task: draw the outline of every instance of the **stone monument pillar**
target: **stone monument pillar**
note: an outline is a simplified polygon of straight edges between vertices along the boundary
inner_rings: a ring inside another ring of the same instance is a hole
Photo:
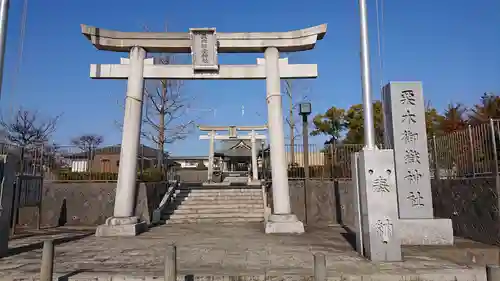
[[[11,222],[10,221],[13,206],[12,206],[14,194],[14,181],[16,180],[15,171],[15,166],[14,161],[9,161],[6,155],[0,155],[0,169],[2,176],[0,179],[0,258],[6,254],[8,250],[8,243],[9,239]]]
[[[451,219],[434,219],[433,211],[429,159],[425,114],[425,107],[421,82],[391,82],[383,88],[382,94],[384,110],[385,139],[387,148],[393,148],[395,161],[395,169],[398,196],[399,216],[400,220],[398,229],[404,244],[420,245],[429,244],[453,244],[453,233]]]
[[[140,222],[138,217],[134,216],[137,182],[136,183],[137,174],[138,150],[140,142],[140,134],[142,118],[142,104],[144,80],[143,76],[144,62],[146,55],[146,51],[142,48],[137,46],[130,49],[129,68],[129,76],[127,86],[122,142],[120,152],[120,162],[113,216],[107,219],[104,225],[99,225],[96,231],[96,236],[134,236],[146,230],[147,226],[145,222]]]
[[[394,170],[393,150],[365,149],[352,157],[359,159],[353,159],[358,168],[353,169],[354,186],[358,192],[353,192],[360,197],[354,199],[359,212],[357,217],[356,215],[357,251],[373,261],[401,261],[401,241],[398,235],[398,215],[396,185],[396,180]]]
[[[268,108],[268,123],[272,170],[273,213],[266,224],[266,233],[304,233],[304,226],[291,211],[287,170],[287,165],[285,152],[284,129],[283,121],[282,102],[280,87],[279,58],[279,52],[277,48],[269,47],[265,51],[266,87],[266,96]]]

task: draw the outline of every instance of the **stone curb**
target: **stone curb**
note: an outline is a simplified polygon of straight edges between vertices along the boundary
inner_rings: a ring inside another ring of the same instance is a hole
[[[487,281],[486,274],[486,269],[482,267],[460,270],[439,270],[435,273],[411,274],[377,274],[358,276],[346,275],[330,276],[335,274],[329,273],[328,281],[420,281]],[[214,275],[194,274],[192,275],[178,275],[176,281],[314,281],[313,275],[302,274],[262,275]],[[157,274],[143,275],[131,274],[129,275],[97,272],[93,273],[89,272],[88,273],[64,274],[54,274],[54,280],[69,281],[160,281],[164,280],[163,276]],[[38,273],[34,274],[18,274],[0,277],[0,281],[40,281]]]

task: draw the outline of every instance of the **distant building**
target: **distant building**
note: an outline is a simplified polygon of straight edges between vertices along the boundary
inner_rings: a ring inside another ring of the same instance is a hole
[[[69,158],[71,163],[70,166],[72,172],[84,172],[107,173],[118,173],[120,162],[120,157],[121,145],[117,145],[94,149],[93,151],[83,151],[78,153],[66,154],[64,158]],[[137,159],[138,163],[138,169],[146,169],[156,167],[158,166],[158,160],[160,156],[159,150],[144,145],[140,145]],[[164,163],[166,163],[166,152],[164,155],[165,158]]]
[[[181,168],[197,168],[200,162],[206,167],[208,167],[208,156],[170,156],[168,161],[171,161]]]
[[[302,167],[304,167],[304,153],[301,151],[295,151],[294,154],[294,158],[293,156],[294,163],[292,163],[292,152],[288,151],[286,155],[287,162],[289,166]],[[308,157],[309,161],[309,166],[321,166],[325,165],[325,152],[313,151],[309,153]]]

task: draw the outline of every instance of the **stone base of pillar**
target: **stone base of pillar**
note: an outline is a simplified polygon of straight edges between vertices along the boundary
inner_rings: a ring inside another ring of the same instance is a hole
[[[106,220],[105,224],[98,226],[96,230],[96,236],[101,237],[106,237],[129,236],[136,236],[141,233],[147,231],[148,227],[145,221],[141,222],[138,217],[111,217]]]
[[[401,240],[401,244],[406,245],[453,245],[454,241],[452,222],[451,219],[399,219],[397,233]]]
[[[300,234],[305,232],[303,223],[297,219],[299,218],[292,214],[273,214],[270,215],[265,227],[265,233],[268,234],[291,233]]]

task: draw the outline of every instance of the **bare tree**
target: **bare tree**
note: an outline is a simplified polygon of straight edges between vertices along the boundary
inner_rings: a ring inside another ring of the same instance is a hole
[[[101,144],[103,143],[104,139],[104,137],[99,135],[91,134],[86,134],[79,136],[71,140],[71,143],[76,146],[83,151],[91,151],[95,149]]]
[[[297,122],[295,116],[297,114],[296,110],[300,102],[308,100],[307,96],[303,95],[298,99],[297,93],[306,91],[303,89],[299,89],[298,85],[296,80],[290,79],[286,79],[282,82],[283,84],[284,94],[288,97],[289,103],[289,109],[288,116],[284,118],[289,127],[289,133],[288,137],[290,142],[290,153],[291,164],[296,163],[295,156],[295,140],[302,136],[302,134],[300,130],[302,122]]]
[[[7,140],[12,144],[14,144],[20,147],[20,172],[24,172],[24,161],[26,149],[33,149],[37,146],[42,145],[49,141],[50,136],[56,129],[56,125],[60,115],[49,118],[42,118],[38,111],[31,111],[23,108],[19,108],[16,113],[10,121],[6,121],[2,116],[0,124],[5,132]]]
[[[182,80],[177,80],[163,79],[165,80],[147,81],[144,92],[145,105],[143,124],[142,136],[155,144],[159,152],[158,159],[158,166],[161,167],[163,162],[164,156],[165,145],[173,143],[176,141],[185,139],[194,127],[195,120],[187,118],[186,112],[191,101],[183,92],[183,84]],[[165,55],[163,54],[155,58],[157,64],[169,65],[175,63],[175,57],[171,55]]]
[[[98,148],[100,144],[102,144],[104,140],[104,137],[99,135],[91,134],[85,134],[80,136],[76,137],[71,140],[71,143],[76,146],[80,149],[87,154],[87,159],[90,160],[87,168],[90,172],[92,168],[92,160],[94,160],[95,152],[96,148]]]
[[[144,100],[143,117],[141,129],[141,137],[153,143],[156,147],[158,151],[157,162],[158,160],[158,167],[162,167],[165,156],[165,145],[184,139],[191,133],[195,126],[196,118],[189,118],[187,113],[192,111],[190,105],[194,100],[184,93],[184,85],[182,80],[165,79],[159,80],[147,80],[145,84],[143,96]],[[161,54],[153,57],[155,64],[159,64],[166,65],[175,64],[177,57],[166,54]],[[122,123],[116,122],[121,129]]]
[[[0,124],[6,132],[8,140],[12,143],[20,146],[21,147],[28,147],[41,144],[47,142],[51,134],[55,131],[57,122],[60,116],[61,115],[51,118],[42,119],[37,111],[32,111],[21,108],[19,108],[13,119],[10,121],[5,121],[2,117]]]

